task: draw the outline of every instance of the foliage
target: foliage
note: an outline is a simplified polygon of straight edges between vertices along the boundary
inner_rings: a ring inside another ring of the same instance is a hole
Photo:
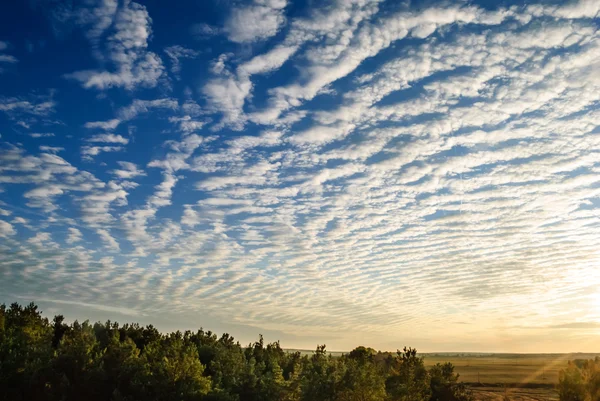
[[[431,401],[467,401],[472,399],[472,394],[463,383],[458,383],[459,375],[454,373],[454,367],[450,362],[442,364],[438,363],[429,369],[431,396]]]
[[[559,383],[558,385],[559,397],[561,401],[596,401],[600,400],[600,357],[594,359],[569,361],[568,366],[559,372]]]
[[[451,364],[437,365],[428,371],[414,349],[406,348],[394,356],[378,352],[371,348],[359,347],[340,357],[332,357],[322,344],[311,356],[283,351],[278,342],[266,344],[261,335],[258,341],[243,347],[228,334],[218,335],[201,329],[196,332],[161,334],[155,327],[132,324],[75,322],[67,325],[63,316],[58,315],[51,321],[44,318],[34,303],[24,307],[17,304],[0,306],[0,401],[26,400],[63,401],[155,401],[459,401],[470,401],[470,395],[459,382]]]

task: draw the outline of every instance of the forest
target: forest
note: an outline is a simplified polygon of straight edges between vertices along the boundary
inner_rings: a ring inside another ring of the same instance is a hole
[[[220,336],[202,329],[164,334],[151,325],[104,323],[74,322],[66,325],[63,315],[56,316],[50,322],[33,303],[26,306],[15,304],[0,306],[0,400],[55,400],[124,401],[128,400],[187,401],[197,400],[228,401],[470,401],[474,398],[467,386],[461,382],[451,363],[439,363],[427,368],[413,347],[395,353],[379,352],[361,345],[338,358],[328,354],[324,345],[317,346],[312,355],[302,355],[298,352],[286,352],[278,342],[265,344],[262,336],[254,343],[243,346],[227,333]],[[562,401],[595,401],[600,399],[600,360],[570,362],[561,373],[558,389]]]

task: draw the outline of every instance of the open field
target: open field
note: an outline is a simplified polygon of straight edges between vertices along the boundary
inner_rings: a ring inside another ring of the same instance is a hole
[[[535,388],[503,387],[499,386],[492,386],[488,387],[471,387],[475,400],[480,401],[504,401],[505,398],[511,401],[556,401],[559,399],[557,391],[553,387]]]
[[[462,381],[469,383],[515,384],[529,385],[534,384],[553,384],[558,382],[558,372],[566,366],[568,360],[580,358],[593,357],[589,355],[579,354],[547,354],[535,355],[513,354],[490,354],[484,355],[470,354],[463,356],[435,354],[424,354],[426,366],[430,366],[436,363],[452,362]]]
[[[581,353],[565,354],[494,354],[472,353],[423,353],[426,366],[431,366],[437,363],[451,362],[455,367],[455,371],[460,374],[460,381],[467,383],[474,393],[476,400],[485,401],[503,401],[505,397],[512,401],[547,401],[558,400],[558,395],[554,387],[558,383],[559,371],[567,365],[567,361],[577,359],[591,359],[598,355]],[[288,350],[292,351],[299,351],[304,354],[312,354],[313,351],[305,350]],[[343,352],[330,352],[334,356],[341,356]]]
[[[506,397],[513,401],[536,401],[558,400],[558,395],[554,388],[558,381],[559,371],[566,366],[568,360],[593,358],[598,354],[581,354],[576,354],[437,354],[424,354],[426,366],[430,366],[436,363],[451,362],[460,376],[460,380],[468,384],[473,391],[476,399],[483,401],[501,401]]]

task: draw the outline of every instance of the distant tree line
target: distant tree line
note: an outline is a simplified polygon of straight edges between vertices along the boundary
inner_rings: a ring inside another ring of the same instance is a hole
[[[227,333],[219,337],[209,331],[200,330],[163,334],[151,325],[143,327],[137,324],[75,322],[67,325],[60,314],[49,322],[33,303],[24,307],[16,303],[9,306],[0,305],[0,400],[103,401],[327,401],[472,401],[472,395],[459,380],[451,363],[439,364],[427,369],[415,349],[407,348],[394,354],[377,352],[371,348],[359,347],[339,358],[328,355],[323,344],[311,355],[283,351],[278,342],[265,344],[262,337],[256,342],[244,347]]]

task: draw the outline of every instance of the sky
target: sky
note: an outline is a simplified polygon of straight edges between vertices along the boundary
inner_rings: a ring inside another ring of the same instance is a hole
[[[62,313],[70,319],[150,323],[164,331],[203,328],[232,334],[244,344],[257,339],[259,334],[288,348],[350,350],[360,344],[388,351],[412,345],[420,351],[559,352],[600,352],[600,4],[597,0],[561,1],[475,1],[467,2],[355,0],[309,1],[273,0],[235,1],[28,0],[3,2],[0,8],[0,303],[36,301],[47,316]]]

